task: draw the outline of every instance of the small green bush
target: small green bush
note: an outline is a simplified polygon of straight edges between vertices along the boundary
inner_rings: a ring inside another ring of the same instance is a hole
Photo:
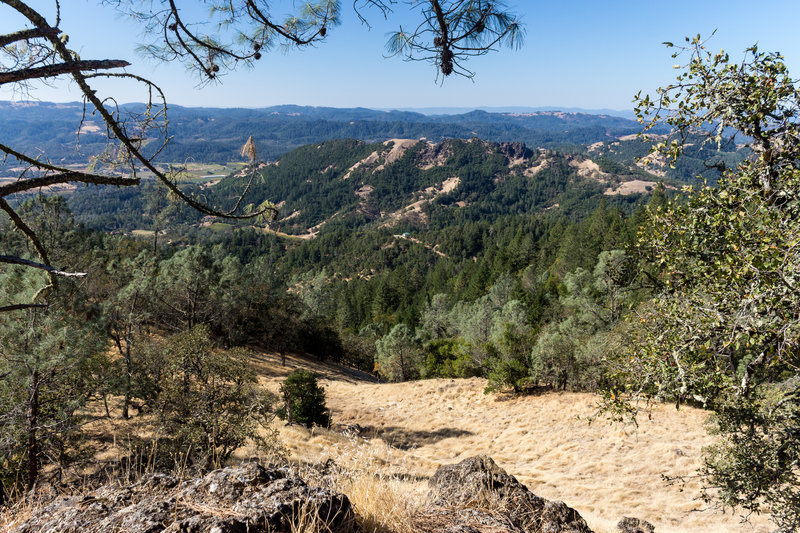
[[[421,365],[421,375],[422,379],[435,378],[467,378],[481,375],[482,369],[474,362],[469,345],[457,339],[441,339],[431,341],[425,345],[423,351],[424,359]]]
[[[325,402],[325,389],[318,384],[318,376],[303,369],[293,371],[286,379],[280,387],[280,391],[285,405],[276,412],[280,418],[286,420],[290,423],[298,423],[310,427],[315,424],[325,427],[330,427],[330,414]]]

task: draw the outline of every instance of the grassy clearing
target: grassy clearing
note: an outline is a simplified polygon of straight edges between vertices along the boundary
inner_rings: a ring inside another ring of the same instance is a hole
[[[245,166],[245,162],[211,163],[202,163],[186,162],[182,163],[167,163],[159,164],[160,168],[165,170],[170,167],[183,170],[178,181],[185,183],[203,184],[209,182],[215,182],[222,178],[239,171]],[[154,177],[150,172],[144,172],[141,176],[148,177]]]
[[[577,509],[597,533],[616,531],[616,523],[624,516],[635,516],[652,522],[658,532],[714,532],[737,531],[768,532],[774,529],[765,517],[751,517],[751,524],[742,524],[740,516],[709,508],[699,499],[700,483],[692,478],[685,486],[668,485],[661,476],[692,476],[700,465],[702,448],[714,442],[705,429],[706,413],[698,409],[660,405],[639,419],[639,428],[610,425],[601,419],[590,424],[586,419],[595,412],[598,398],[593,394],[560,392],[517,398],[483,394],[485,379],[439,379],[397,384],[373,384],[323,364],[290,357],[283,368],[278,358],[262,354],[256,363],[265,385],[275,391],[282,377],[298,367],[309,367],[322,376],[334,424],[362,428],[354,439],[326,430],[307,431],[301,428],[281,428],[281,437],[292,459],[303,462],[324,461],[329,458],[357,469],[360,463],[390,480],[404,479],[395,490],[406,495],[412,506],[426,489],[424,481],[442,464],[450,464],[479,453],[486,453],[539,496],[564,502]]]
[[[589,424],[586,418],[595,412],[596,395],[563,392],[516,398],[483,394],[485,379],[440,379],[398,384],[378,384],[359,373],[290,355],[284,367],[278,355],[260,353],[252,360],[264,386],[274,391],[291,371],[304,367],[320,375],[335,424],[332,430],[275,424],[283,448],[280,454],[290,459],[312,483],[325,483],[348,495],[367,533],[410,533],[414,530],[411,517],[424,501],[429,476],[442,464],[449,464],[480,453],[487,454],[541,497],[563,501],[578,510],[597,533],[613,533],[621,516],[635,516],[652,522],[659,533],[682,532],[768,532],[774,529],[765,517],[752,517],[751,524],[742,524],[740,516],[706,508],[698,498],[700,486],[695,480],[683,486],[665,484],[661,476],[691,476],[699,466],[701,449],[714,441],[704,430],[705,412],[695,409],[660,405],[641,418],[639,428],[612,426],[601,420]],[[88,427],[91,439],[103,444],[95,462],[111,462],[128,448],[119,436],[131,432],[124,420],[102,418]],[[36,502],[23,502],[0,513],[0,531],[5,531],[25,517]],[[234,454],[233,462],[264,454],[263,450],[243,449]],[[313,474],[330,459],[325,476]],[[128,477],[135,478],[140,472],[131,472]],[[118,407],[111,412],[117,418]]]

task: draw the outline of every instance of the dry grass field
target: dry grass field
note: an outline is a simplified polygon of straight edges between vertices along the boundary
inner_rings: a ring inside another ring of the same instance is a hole
[[[414,533],[410,517],[427,492],[427,479],[440,465],[453,463],[477,454],[487,454],[539,496],[562,501],[577,510],[597,533],[617,533],[616,524],[623,516],[636,516],[654,524],[658,533],[683,532],[769,532],[775,529],[763,515],[744,523],[738,515],[708,508],[699,498],[700,484],[668,485],[661,476],[691,476],[699,466],[701,449],[713,441],[704,428],[705,413],[697,409],[656,406],[650,416],[640,417],[638,428],[609,425],[604,419],[589,424],[587,418],[595,413],[598,398],[592,394],[557,392],[521,397],[483,394],[485,379],[439,379],[397,384],[379,384],[368,375],[290,355],[284,367],[276,354],[257,354],[254,363],[263,385],[276,393],[283,378],[296,368],[306,368],[318,374],[327,392],[327,403],[332,412],[334,426],[331,430],[276,424],[285,455],[299,465],[319,465],[332,458],[336,465],[332,483],[351,499],[367,533]],[[98,404],[98,420],[86,428],[93,440],[106,443],[95,456],[96,465],[113,462],[125,446],[115,436],[131,433],[124,420],[101,418]],[[47,503],[25,500],[13,508],[0,511],[0,532],[17,525],[28,515],[30,507]],[[238,451],[233,461],[261,454],[250,448]]]
[[[589,425],[587,418],[595,412],[597,397],[591,394],[559,392],[516,398],[484,394],[484,379],[438,379],[398,384],[377,384],[327,365],[289,357],[284,368],[274,356],[262,355],[256,363],[264,384],[276,392],[280,379],[297,367],[308,367],[322,376],[335,426],[360,426],[359,436],[332,431],[282,427],[281,436],[292,458],[306,462],[323,461],[330,457],[339,464],[352,468],[364,467],[405,478],[400,489],[412,505],[425,490],[425,480],[440,465],[454,462],[484,452],[541,497],[562,500],[578,510],[596,532],[614,532],[621,516],[634,516],[653,522],[657,532],[768,532],[774,529],[765,517],[753,517],[745,524],[738,515],[710,509],[698,498],[700,486],[696,481],[682,487],[665,483],[661,476],[691,475],[699,467],[701,449],[713,441],[704,428],[705,413],[696,409],[655,406],[650,417],[640,417],[638,428],[613,426],[600,419]]]

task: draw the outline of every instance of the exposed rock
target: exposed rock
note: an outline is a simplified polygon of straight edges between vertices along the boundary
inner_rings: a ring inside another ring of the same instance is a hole
[[[533,155],[533,151],[527,147],[523,142],[505,142],[498,145],[498,151],[506,156],[509,161],[518,161],[528,159]]]
[[[623,517],[617,525],[617,528],[623,533],[654,533],[655,529],[652,524],[642,519],[629,517]]]
[[[429,504],[415,516],[415,524],[419,530],[424,532],[443,531],[470,533],[480,532],[506,533],[592,533],[578,512],[561,502],[548,501],[535,495],[500,467],[489,456],[481,455],[464,460],[458,464],[441,466],[429,480],[431,490],[428,496]]]
[[[558,501],[546,501],[539,523],[539,530],[543,533],[592,533],[585,521],[576,510],[568,506],[564,502]]]
[[[290,533],[293,524],[305,520],[304,532],[314,530],[306,525],[312,522],[322,525],[321,530],[337,533],[349,533],[357,530],[350,502],[345,495],[323,488],[309,486],[287,469],[277,468],[267,469],[255,462],[240,466],[216,470],[202,477],[182,482],[172,476],[160,474],[147,476],[135,484],[123,487],[107,485],[83,497],[62,498],[51,505],[38,511],[14,531],[21,533],[65,533],[121,531],[144,533],[260,533]]]
[[[452,141],[446,141],[436,144],[428,144],[418,154],[417,166],[422,170],[429,170],[435,167],[444,165],[448,159],[452,156],[453,150]]]
[[[468,458],[457,464],[447,465],[438,468],[430,480],[429,484],[431,488],[430,496],[434,505],[462,505],[472,503],[490,493],[494,496],[505,499],[515,496],[518,491],[528,490],[512,476],[508,474],[489,457],[485,455],[480,455]],[[534,496],[535,499],[543,505],[545,500]]]

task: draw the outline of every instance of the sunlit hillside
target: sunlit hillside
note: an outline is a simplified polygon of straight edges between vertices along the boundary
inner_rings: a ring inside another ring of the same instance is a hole
[[[300,427],[281,427],[281,436],[293,458],[309,463],[330,459],[350,467],[377,466],[393,474],[403,475],[408,496],[412,501],[424,492],[424,481],[439,465],[453,463],[479,453],[486,453],[540,497],[561,500],[578,510],[596,532],[616,532],[616,523],[624,516],[637,516],[654,524],[657,532],[709,532],[740,531],[767,532],[773,529],[764,517],[754,517],[745,525],[738,515],[710,508],[699,497],[700,483],[690,478],[700,465],[700,449],[713,441],[704,428],[706,413],[697,409],[662,404],[653,408],[650,415],[640,416],[638,427],[611,426],[604,419],[589,423],[588,418],[596,412],[597,396],[584,393],[554,392],[516,398],[484,393],[485,379],[437,379],[395,384],[381,384],[331,366],[289,356],[285,368],[275,356],[262,354],[256,363],[266,386],[276,391],[282,377],[298,367],[309,367],[323,377],[336,431],[315,430],[310,432]],[[690,476],[687,485],[665,483],[663,476]]]

